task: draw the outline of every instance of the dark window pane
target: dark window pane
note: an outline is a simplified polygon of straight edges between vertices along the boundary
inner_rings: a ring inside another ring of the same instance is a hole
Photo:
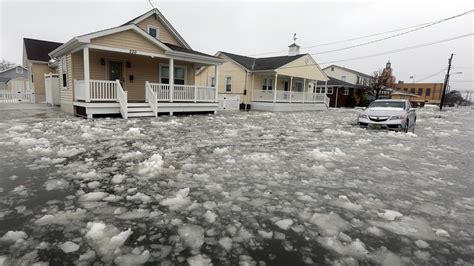
[[[157,36],[157,30],[154,28],[149,28],[149,33],[151,36],[156,38]]]

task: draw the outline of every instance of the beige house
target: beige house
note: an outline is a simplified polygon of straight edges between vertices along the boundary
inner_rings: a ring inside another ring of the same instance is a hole
[[[46,100],[45,93],[45,82],[44,75],[50,73],[55,73],[56,69],[49,64],[51,59],[48,54],[55,49],[62,45],[62,43],[53,42],[27,38],[23,38],[23,65],[28,71],[28,90],[34,92],[36,103],[41,103]]]
[[[75,37],[50,53],[51,58],[57,59],[60,79],[61,95],[61,110],[90,118],[95,115],[108,114],[120,114],[124,117],[155,116],[159,113],[190,112],[202,111],[207,112],[215,112],[217,108],[217,93],[215,87],[196,85],[195,78],[195,70],[204,66],[211,66],[217,72],[218,67],[223,61],[219,58],[192,50],[189,45],[176,30],[156,8],[129,21],[122,25],[112,28]]]
[[[249,108],[253,110],[278,111],[291,111],[314,110],[327,107],[328,99],[324,93],[316,93],[315,85],[317,81],[327,82],[328,78],[315,61],[309,54],[299,54],[299,45],[293,44],[289,46],[289,54],[285,56],[258,58],[249,57],[225,52],[218,52],[215,56],[225,61],[220,67],[216,80],[215,71],[210,67],[204,67],[196,73],[196,83],[202,86],[217,86],[221,97],[226,95],[239,97],[239,100],[244,108]]]
[[[441,98],[442,93],[443,83],[397,83],[394,87],[400,92],[409,93],[414,96],[410,98],[410,102],[411,101],[420,105],[424,105],[425,103],[432,104],[440,104]],[[394,98],[393,93],[391,98]],[[399,96],[394,96],[397,97]]]

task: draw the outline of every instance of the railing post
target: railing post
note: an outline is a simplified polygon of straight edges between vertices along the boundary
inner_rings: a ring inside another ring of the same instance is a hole
[[[90,85],[89,81],[90,81],[89,61],[89,49],[88,47],[84,47],[83,50],[83,57],[84,77],[84,82],[85,96],[85,100],[86,102],[90,102],[91,101],[90,96]]]
[[[214,75],[215,79],[215,83],[214,87],[215,91],[214,94],[215,92],[215,98],[214,102],[218,103],[218,87],[219,81],[218,76],[219,78],[218,74],[219,76],[218,70],[218,66],[216,63],[215,67],[215,71]]]
[[[289,98],[289,103],[292,103],[292,90],[293,80],[293,76],[290,77],[290,82],[289,95],[290,93]]]
[[[196,104],[197,100],[197,85],[194,85],[194,101]]]
[[[174,94],[174,60],[175,59],[171,58],[169,60],[169,80],[170,92],[169,101],[172,102],[173,102]]]
[[[145,101],[148,102],[149,102],[149,96],[150,98],[149,92],[149,88],[148,90],[149,86],[149,82],[147,81],[145,81]]]
[[[277,84],[278,74],[275,74],[275,81],[273,95],[273,103],[276,103],[277,95]]]

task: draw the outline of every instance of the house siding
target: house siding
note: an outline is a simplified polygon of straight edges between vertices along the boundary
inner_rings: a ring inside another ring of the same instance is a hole
[[[153,14],[145,19],[138,23],[136,25],[142,29],[146,32],[148,32],[148,28],[147,30],[148,25],[154,26],[158,28],[159,30],[159,38],[158,38],[161,42],[168,43],[183,47],[161,22],[158,19],[157,20]]]
[[[17,78],[21,78],[28,79],[28,71],[20,67],[16,67],[16,68],[11,69],[7,71],[0,73],[0,79],[8,79],[8,80]],[[16,71],[17,68],[23,69],[23,74],[17,74]]]
[[[125,31],[93,39],[91,41],[92,44],[99,45],[107,47],[124,49],[128,50],[133,49],[142,52],[153,53],[158,54],[162,54],[165,52],[158,47],[149,40],[146,39],[133,30],[127,30]]]
[[[63,89],[62,85],[63,83],[63,78],[62,74],[63,74],[62,64],[59,64],[58,71],[59,69],[59,73],[60,95],[60,107],[62,111],[69,113],[74,113],[73,106],[73,78],[72,80],[73,75],[72,70],[73,72],[72,65],[72,57],[69,53],[66,57],[67,76],[66,79],[67,85],[67,89]]]
[[[304,56],[299,58],[283,66],[276,70],[279,75],[284,75],[315,80],[325,81],[327,80],[326,76],[322,70],[318,66],[314,64],[314,62],[308,54]]]

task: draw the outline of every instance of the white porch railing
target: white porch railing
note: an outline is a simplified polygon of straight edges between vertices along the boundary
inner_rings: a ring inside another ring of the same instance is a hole
[[[117,80],[115,81],[116,93],[116,98],[118,101],[120,105],[120,111],[123,118],[126,119],[128,118],[127,106],[128,100],[128,95],[127,91],[124,91],[121,85],[119,80]]]
[[[172,101],[181,102],[217,102],[215,88],[211,87],[192,85],[174,85],[172,89],[169,84],[149,83],[151,89],[157,96],[158,101],[165,102],[174,102]]]
[[[267,91],[258,90],[253,92],[253,101],[259,101],[274,102],[274,101],[282,103],[324,103],[327,105],[329,98],[323,93],[302,92],[294,91],[290,92],[290,91],[277,90],[276,92],[272,91],[273,90]]]
[[[6,90],[0,90],[0,103],[13,103],[18,102],[35,103],[35,96],[34,92],[30,91],[27,91],[17,92]]]
[[[150,84],[147,80],[145,83],[145,96],[146,102],[148,102],[155,116],[156,117],[157,117],[158,109],[158,99],[157,95],[150,86]]]
[[[89,80],[89,91],[87,92],[85,88],[85,80],[74,80],[74,94],[75,100],[82,100],[88,102],[92,101],[113,102],[117,101],[117,81],[95,80]]]

